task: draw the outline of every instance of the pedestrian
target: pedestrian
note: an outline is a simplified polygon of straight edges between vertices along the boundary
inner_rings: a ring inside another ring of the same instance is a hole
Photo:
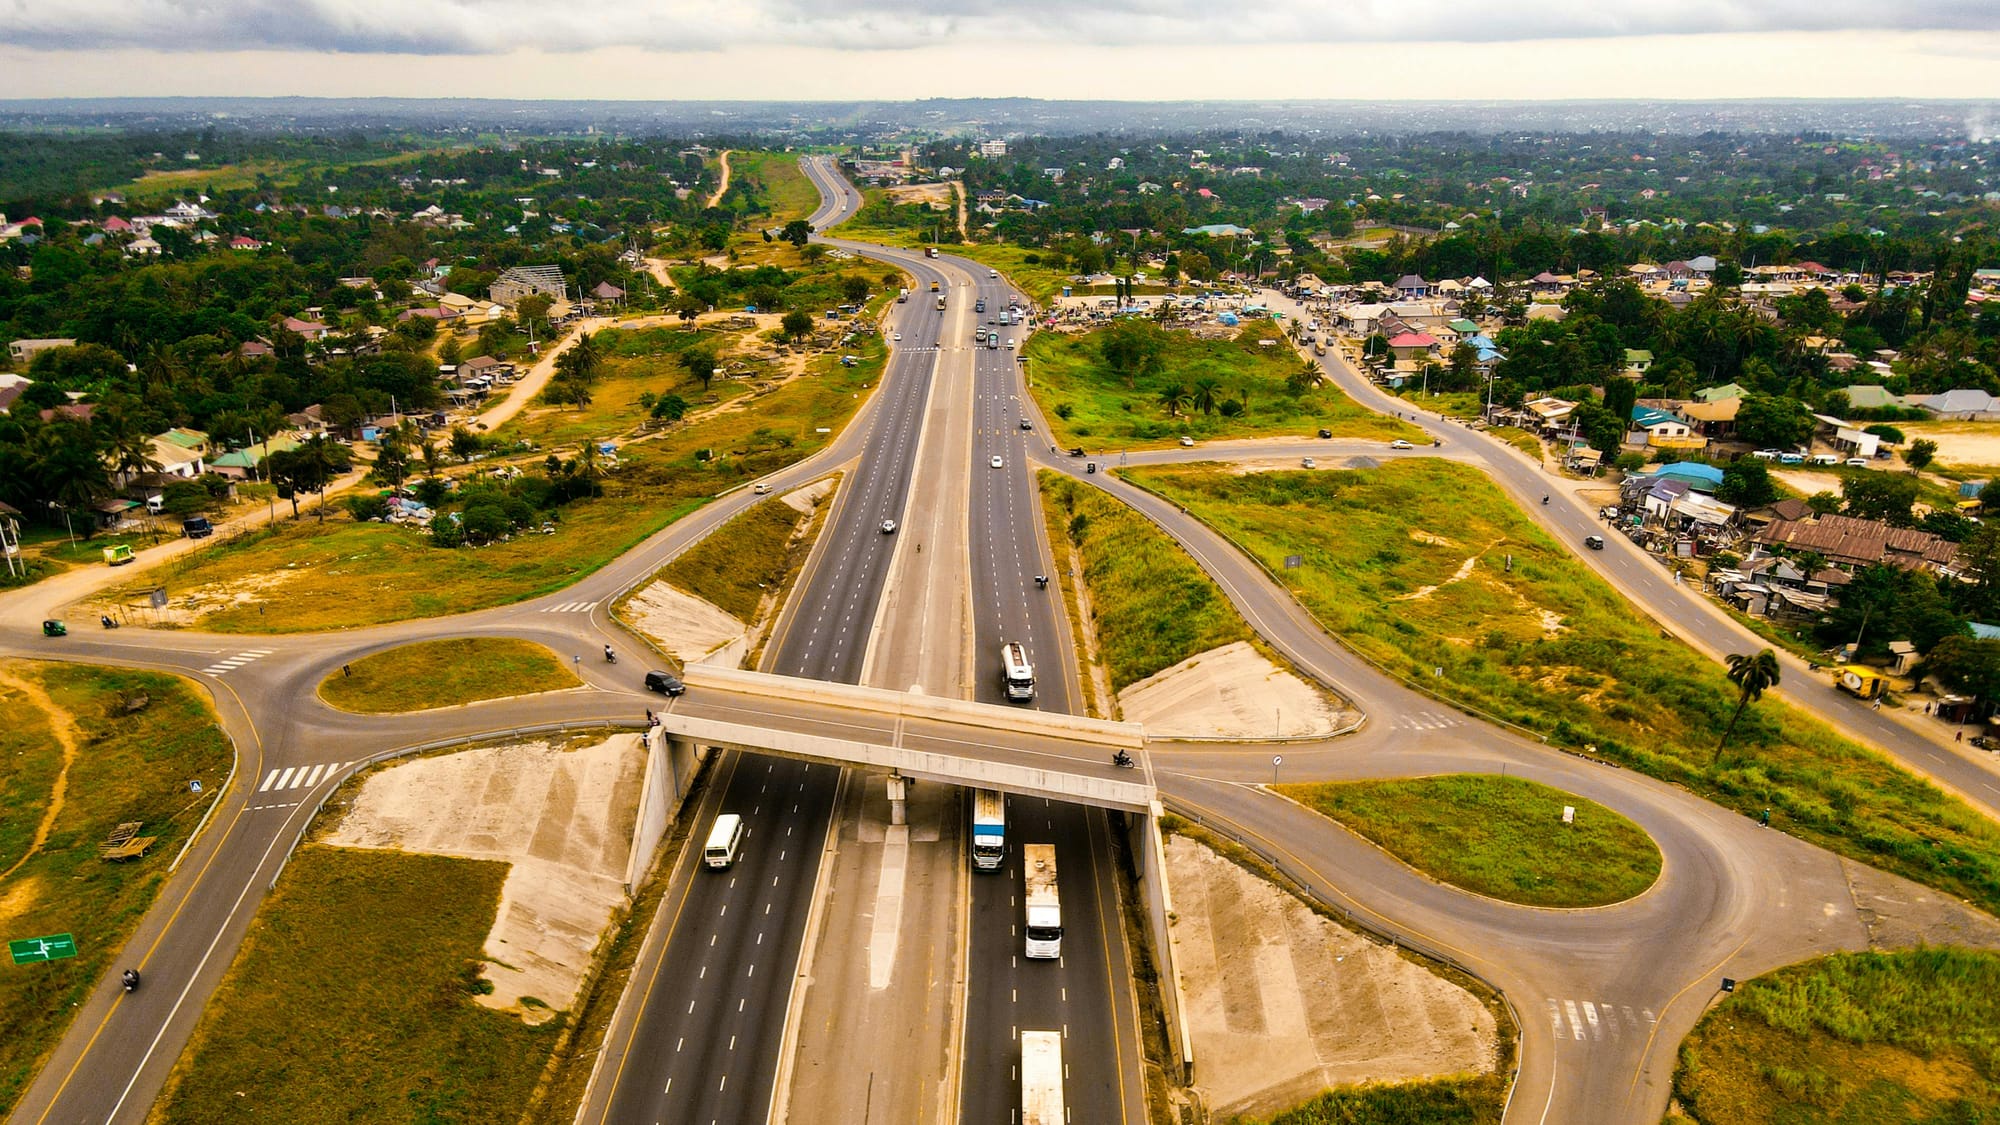
[[[1767,807],[1762,810],[1760,818],[1760,826],[1768,828],[1770,820],[1770,809]]]
[[[648,708],[645,713],[646,713],[647,724],[649,727],[653,725],[655,721],[653,712]]]
[[[1871,704],[1871,710],[1875,711],[1879,711],[1881,707],[1881,701],[1878,699]]]
[[[343,664],[342,669],[344,678],[351,677],[351,665]]]
[[[1961,728],[1956,734],[1955,741],[1962,743],[1964,739],[1964,733]]]

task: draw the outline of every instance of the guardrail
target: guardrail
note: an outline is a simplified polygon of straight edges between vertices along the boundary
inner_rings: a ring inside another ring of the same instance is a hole
[[[874,712],[886,718],[921,718],[979,728],[1033,734],[1103,746],[1139,749],[1146,740],[1140,724],[1002,707],[954,699],[709,666],[689,666],[682,677],[690,685],[794,701],[817,703]]]

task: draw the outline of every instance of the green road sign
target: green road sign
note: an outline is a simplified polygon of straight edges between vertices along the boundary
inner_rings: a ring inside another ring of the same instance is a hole
[[[77,950],[73,935],[65,934],[11,941],[9,945],[13,963],[17,965],[77,957]]]

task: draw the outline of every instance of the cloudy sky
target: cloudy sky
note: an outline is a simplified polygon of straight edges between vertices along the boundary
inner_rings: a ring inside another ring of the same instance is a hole
[[[0,0],[0,97],[175,94],[629,98],[894,98],[1015,95],[1104,98],[2000,97],[2000,0],[1246,0],[1023,0],[931,14],[907,0],[25,0]]]

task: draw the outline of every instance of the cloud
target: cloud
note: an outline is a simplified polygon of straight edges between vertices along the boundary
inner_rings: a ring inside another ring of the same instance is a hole
[[[903,50],[967,42],[990,44],[995,64],[1004,67],[1009,50],[1049,43],[1108,47],[1216,45],[1368,44],[1390,49],[1432,42],[1464,43],[1780,32],[1879,31],[2000,31],[2000,8],[1991,0],[1932,0],[1923,4],[1876,0],[1352,0],[1259,0],[1234,6],[1207,0],[1029,0],[958,11],[922,11],[907,0],[590,0],[566,4],[535,0],[0,0],[0,40],[28,48],[78,50],[125,46],[174,51],[260,50],[431,55],[490,55],[531,47],[558,52],[623,46],[675,53],[762,46]]]

